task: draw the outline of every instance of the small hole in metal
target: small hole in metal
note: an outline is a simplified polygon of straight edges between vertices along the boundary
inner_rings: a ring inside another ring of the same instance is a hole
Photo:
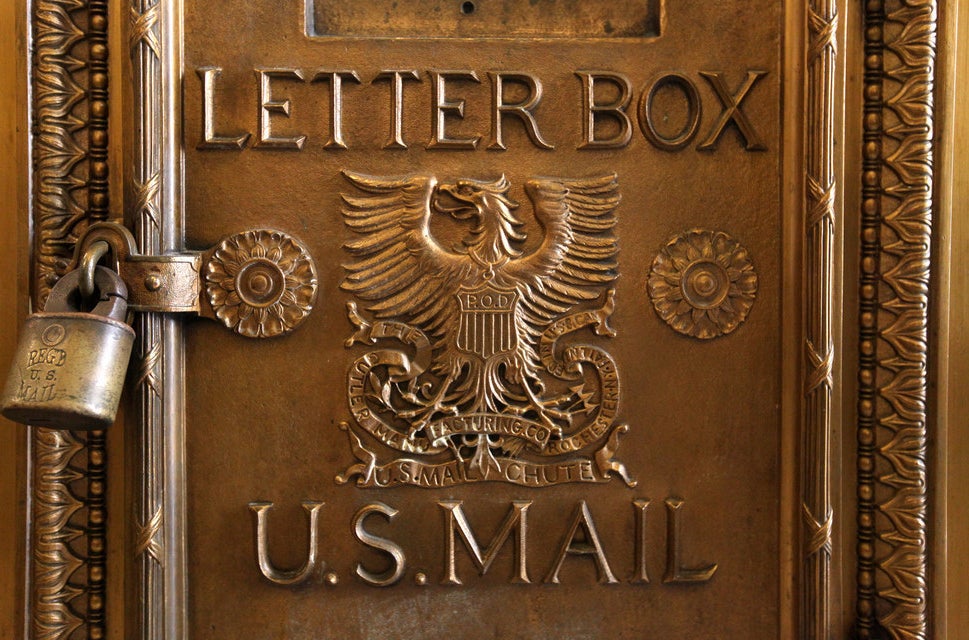
[[[460,9],[463,14],[467,15],[471,14],[475,11],[476,7],[474,2],[468,1],[464,1],[461,5]]]

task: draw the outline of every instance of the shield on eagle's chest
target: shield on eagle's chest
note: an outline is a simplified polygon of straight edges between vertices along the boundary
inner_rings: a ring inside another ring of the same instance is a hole
[[[518,339],[515,321],[515,312],[518,300],[518,291],[498,289],[490,285],[471,290],[462,288],[457,294],[461,310],[456,345],[460,351],[476,355],[484,359],[500,354],[513,352],[517,348]]]

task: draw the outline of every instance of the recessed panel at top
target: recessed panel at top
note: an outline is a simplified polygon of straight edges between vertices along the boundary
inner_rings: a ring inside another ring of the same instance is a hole
[[[570,38],[593,37],[614,38],[647,37],[659,35],[662,13],[662,0],[640,0],[621,2],[606,0],[467,0],[460,2],[445,0],[437,2],[422,0],[378,0],[367,2],[329,2],[325,0],[307,0],[307,30],[310,35],[416,38],[442,37],[497,38],[533,37],[546,38]]]
[[[184,193],[186,245],[217,248],[203,267],[205,297],[219,323],[195,322],[186,329],[187,539],[190,632],[193,638],[602,637],[773,638],[781,625],[781,382],[782,286],[785,251],[781,185],[782,13],[777,2],[655,3],[488,2],[386,3],[387,19],[370,20],[379,3],[186,0],[184,14]]]

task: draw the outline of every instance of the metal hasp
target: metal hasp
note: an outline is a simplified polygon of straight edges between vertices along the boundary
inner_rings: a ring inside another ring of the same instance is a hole
[[[228,328],[246,337],[270,337],[290,332],[307,317],[315,301],[317,287],[315,266],[301,243],[280,231],[256,230],[234,235],[208,251],[159,256],[138,255],[133,234],[119,223],[105,222],[93,224],[78,242],[70,269],[52,289],[45,310],[28,316],[2,397],[3,416],[19,423],[58,429],[103,429],[114,423],[136,332],[125,322],[128,311],[192,313],[221,321]],[[113,256],[113,270],[96,264],[109,253]],[[203,277],[206,281],[205,296],[201,296]]]
[[[100,241],[110,245],[115,268],[129,289],[128,307],[135,312],[188,313],[220,321],[228,328],[246,337],[270,337],[289,333],[309,315],[316,300],[317,284],[315,264],[302,243],[284,232],[262,229],[251,230],[232,235],[208,250],[155,256],[138,254],[134,237],[128,229],[117,223],[101,222],[92,225],[77,244],[72,267],[79,265],[84,255]]]

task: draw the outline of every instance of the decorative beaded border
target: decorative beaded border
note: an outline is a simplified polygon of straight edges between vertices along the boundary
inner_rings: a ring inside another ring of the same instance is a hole
[[[928,315],[933,188],[933,99],[938,4],[933,0],[868,0],[865,7],[865,52],[861,236],[859,392],[858,399],[857,638],[884,638],[924,639],[929,637],[927,589],[927,449],[928,427],[927,402]]]
[[[108,160],[108,90],[107,1],[37,0],[32,6],[31,29],[33,164],[31,177],[34,185],[31,207],[33,227],[32,298],[34,308],[42,308],[50,291],[72,258],[75,240],[91,222],[109,218]],[[65,432],[35,428],[31,434],[32,474],[30,513],[30,569],[29,633],[35,638],[105,637],[106,519],[106,451],[104,432]]]

